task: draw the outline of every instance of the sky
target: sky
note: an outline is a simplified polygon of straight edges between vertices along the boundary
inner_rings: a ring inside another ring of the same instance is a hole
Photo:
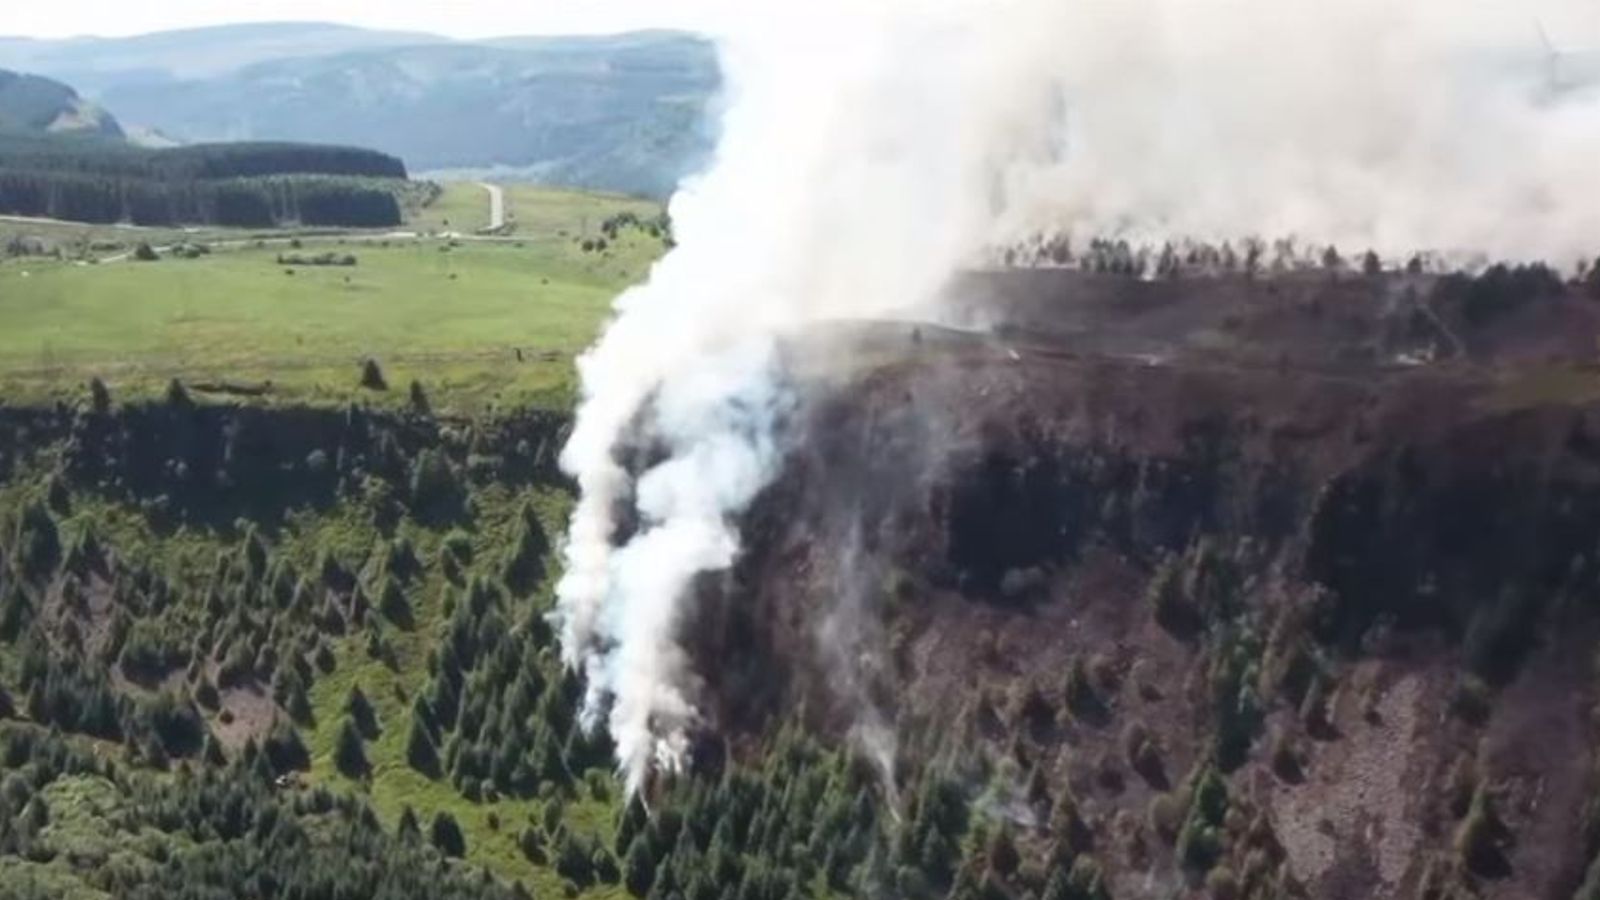
[[[0,35],[51,38],[88,35],[119,37],[173,29],[252,22],[327,21],[373,28],[419,31],[461,38],[531,34],[602,33],[661,26],[715,32],[734,19],[760,20],[780,8],[778,0],[421,0],[148,0],[50,0],[43,2],[0,0]],[[1483,11],[1510,13],[1530,31],[1538,19],[1562,49],[1600,48],[1600,0],[1579,4],[1539,0],[1461,0],[1462,12]],[[871,7],[874,0],[810,0],[804,7],[818,16],[845,11],[854,16]],[[910,0],[934,8],[950,0]],[[1203,0],[1223,5],[1237,0]],[[1112,0],[1078,0],[1090,4]]]
[[[51,38],[83,35],[124,36],[172,29],[248,22],[329,21],[374,28],[421,31],[463,38],[546,33],[599,33],[651,27],[705,28],[734,5],[728,0],[458,0],[449,3],[432,0],[251,0],[230,3],[217,0],[163,0],[136,3],[125,0],[53,0],[41,3],[0,0],[0,35]]]
[[[161,0],[139,3],[122,0],[51,0],[41,3],[0,0],[0,35],[51,38],[89,35],[118,37],[175,29],[250,22],[327,21],[373,28],[420,31],[460,38],[531,34],[602,33],[661,26],[714,32],[732,17],[760,19],[773,0],[453,0]],[[1550,31],[1587,49],[1600,43],[1600,0],[1594,0],[1592,10],[1580,5],[1578,15],[1561,15],[1560,4],[1534,0],[1462,0],[1463,10],[1482,7],[1516,9],[1519,16],[1540,18]],[[809,7],[837,6],[858,12],[873,0],[813,0]],[[931,8],[944,0],[924,0]]]

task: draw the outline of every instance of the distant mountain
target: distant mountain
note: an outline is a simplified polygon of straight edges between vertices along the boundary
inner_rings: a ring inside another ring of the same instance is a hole
[[[49,74],[94,94],[112,85],[138,81],[165,81],[218,76],[263,61],[293,57],[337,54],[358,50],[442,42],[444,37],[414,32],[376,31],[334,24],[289,22],[222,26],[169,31],[122,38],[87,37],[51,40],[0,37],[0,65]]]
[[[372,147],[402,157],[412,171],[492,171],[543,181],[663,196],[707,158],[712,142],[705,109],[721,82],[712,46],[702,39],[675,32],[648,32],[602,37],[524,37],[465,43],[426,35],[367,31],[328,25],[290,24],[165,33],[130,39],[51,42],[0,40],[0,66],[27,60],[34,70],[73,81],[125,120],[179,141],[264,140],[312,141]]]
[[[54,134],[87,136],[122,139],[123,132],[117,120],[97,106],[82,99],[72,87],[48,78],[0,69],[0,134],[37,136]]]

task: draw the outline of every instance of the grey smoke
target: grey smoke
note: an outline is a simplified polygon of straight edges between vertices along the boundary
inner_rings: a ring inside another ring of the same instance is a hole
[[[1419,249],[1542,257],[1565,265],[1600,242],[1600,97],[1590,90],[1549,91],[1533,17],[1570,44],[1600,36],[1577,30],[1595,24],[1581,0],[1489,5],[1448,0],[1120,0],[1116,3],[1051,0],[825,0],[803,5],[727,4],[720,44],[728,93],[720,147],[709,173],[685,186],[671,203],[679,243],[643,285],[622,295],[605,336],[580,362],[584,399],[563,462],[583,491],[569,530],[557,614],[567,660],[589,674],[591,719],[604,712],[631,789],[652,770],[680,767],[698,708],[698,680],[679,641],[690,585],[699,574],[727,569],[741,552],[733,520],[774,477],[783,455],[774,426],[792,400],[772,351],[777,338],[827,319],[872,317],[929,304],[952,275],[994,246],[1041,233],[1157,240],[1288,236],[1399,255]],[[613,451],[641,414],[669,456],[632,484]],[[642,527],[624,546],[613,546],[618,504],[631,504]]]

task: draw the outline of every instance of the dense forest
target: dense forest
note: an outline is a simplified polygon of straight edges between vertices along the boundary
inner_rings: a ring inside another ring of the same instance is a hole
[[[980,829],[969,836],[967,798],[949,781],[917,780],[905,830],[886,829],[876,800],[877,770],[785,727],[753,768],[729,760],[655,792],[650,816],[614,780],[610,739],[579,721],[582,680],[561,664],[548,613],[554,532],[571,500],[553,455],[570,423],[565,414],[535,411],[472,421],[436,420],[417,384],[410,413],[208,406],[175,381],[163,402],[119,406],[97,380],[75,408],[0,410],[0,877],[21,897],[512,897],[592,894],[697,900],[725,896],[769,900],[897,887],[928,895],[982,875],[990,844]],[[1096,875],[1063,843],[1060,880],[1090,888]]]
[[[402,161],[380,153],[353,148],[274,143],[222,144],[153,150],[102,141],[0,137],[0,214],[44,217],[104,224],[120,222],[162,226],[185,224],[262,227],[294,223],[319,226],[387,227],[402,221],[397,191],[407,175]]]

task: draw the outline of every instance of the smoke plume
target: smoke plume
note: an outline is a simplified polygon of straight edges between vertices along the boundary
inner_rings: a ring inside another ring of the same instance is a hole
[[[779,426],[795,401],[774,348],[779,337],[821,320],[895,314],[930,303],[952,274],[996,244],[1036,235],[1226,238],[1291,236],[1396,255],[1422,249],[1539,257],[1566,264],[1600,240],[1600,98],[1595,90],[1555,83],[1537,28],[1553,29],[1567,45],[1600,42],[1580,0],[1490,7],[1451,0],[1120,0],[1116,3],[1061,0],[829,0],[779,9],[730,4],[720,39],[726,90],[720,145],[711,168],[671,201],[678,245],[641,285],[620,297],[606,335],[580,362],[584,401],[562,461],[582,489],[569,531],[557,613],[567,660],[589,675],[591,717],[604,712],[631,789],[654,767],[680,766],[696,712],[695,677],[678,637],[694,578],[730,567],[741,546],[733,520],[774,476],[783,454]],[[616,458],[619,441],[633,428],[645,428],[665,457],[635,479]],[[617,546],[620,513],[638,526]]]

